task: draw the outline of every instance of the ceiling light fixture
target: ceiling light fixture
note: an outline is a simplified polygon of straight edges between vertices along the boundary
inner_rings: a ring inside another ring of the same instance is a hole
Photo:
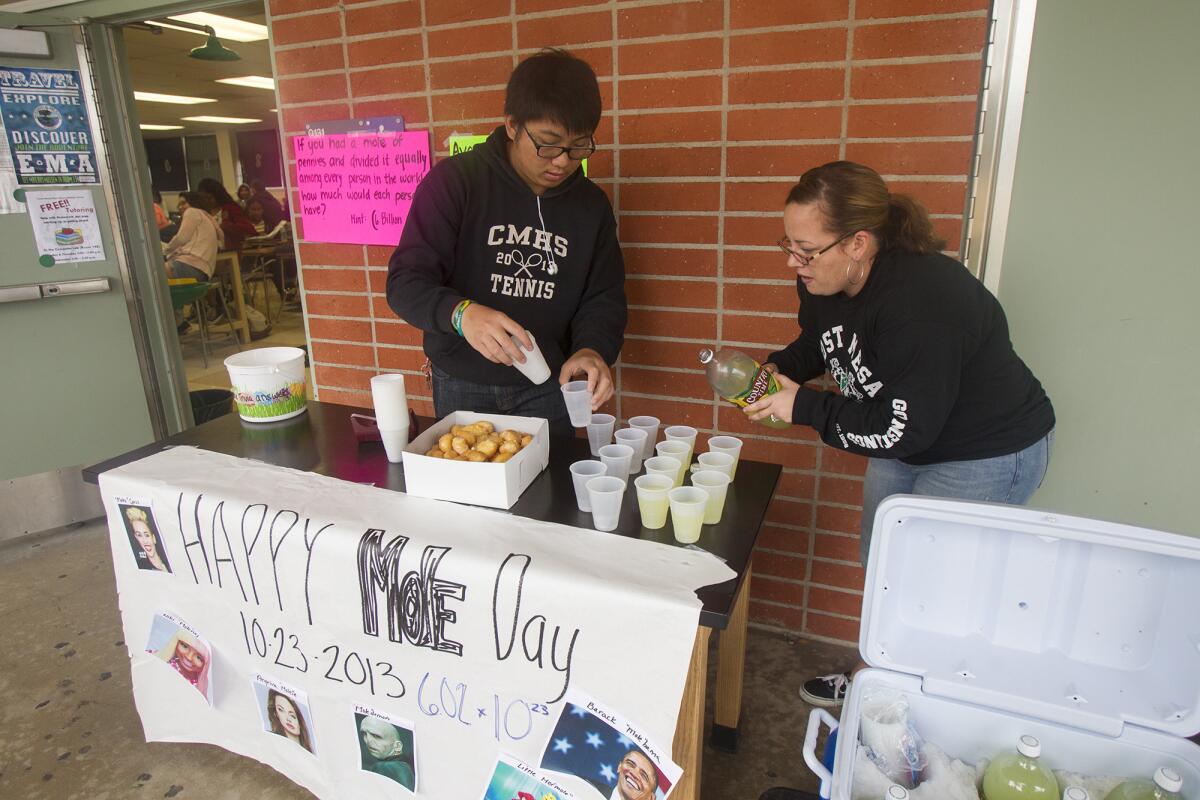
[[[194,97],[155,93],[151,92],[135,91],[134,94],[135,100],[149,102],[188,105],[216,102],[216,100],[211,98]]]
[[[269,77],[253,75],[247,76],[217,79],[216,82],[226,84],[258,89],[275,90],[275,82],[273,78]]]
[[[185,121],[211,123],[234,124],[244,124],[260,122],[263,121],[259,119],[216,116],[192,116],[181,118]]]
[[[139,124],[139,129],[147,131],[162,131],[183,129],[183,126],[177,125],[144,124]]]
[[[216,35],[227,40],[242,42],[262,41],[268,38],[268,30],[266,26],[204,12],[168,16],[168,19],[202,28],[211,27]],[[192,27],[187,27],[162,20],[146,20],[146,24],[194,33],[202,33]]]

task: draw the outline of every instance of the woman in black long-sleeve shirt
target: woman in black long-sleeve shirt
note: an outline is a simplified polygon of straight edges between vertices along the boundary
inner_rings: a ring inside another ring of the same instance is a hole
[[[916,494],[1023,505],[1041,483],[1047,468],[1056,417],[1043,387],[1013,349],[1004,312],[996,298],[958,262],[942,254],[926,210],[906,195],[892,195],[875,170],[849,162],[835,162],[808,171],[789,194],[784,213],[784,239],[779,243],[798,279],[800,337],[769,357],[769,368],[776,369],[782,390],[745,409],[754,420],[770,415],[814,428],[826,444],[870,458],[865,480],[861,534],[862,559],[865,564],[876,507],[890,494]],[[814,704],[837,705],[845,692],[848,676],[836,675],[809,680],[800,694]],[[838,386],[836,393],[801,385],[827,372]]]

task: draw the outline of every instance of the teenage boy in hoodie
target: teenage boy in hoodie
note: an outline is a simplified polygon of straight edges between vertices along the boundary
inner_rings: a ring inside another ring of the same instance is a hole
[[[556,433],[571,432],[559,384],[586,375],[596,409],[614,394],[610,366],[619,356],[627,317],[623,263],[612,209],[604,192],[581,173],[580,162],[595,151],[594,133],[602,113],[596,74],[587,63],[561,50],[545,50],[520,62],[508,81],[503,123],[477,148],[437,163],[417,188],[399,245],[390,259],[387,286],[388,305],[402,318],[424,332],[424,350],[431,363],[435,411],[439,418],[457,410],[544,417]],[[533,386],[512,364],[526,360],[513,338],[529,349],[527,330],[532,333],[557,380]]]

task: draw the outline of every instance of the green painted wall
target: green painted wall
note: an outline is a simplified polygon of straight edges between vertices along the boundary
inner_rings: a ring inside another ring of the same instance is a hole
[[[0,426],[0,479],[14,478],[101,460],[154,440],[149,413],[128,313],[103,189],[90,188],[98,212],[107,261],[40,267],[30,219],[26,214],[0,214],[0,286],[108,276],[113,290],[106,293],[0,304]],[[49,29],[55,58],[35,61],[0,56],[0,64],[7,66],[42,66],[68,69],[77,67],[72,34],[64,29]],[[0,24],[13,24],[14,16],[0,14]]]
[[[1138,4],[1115,0],[1045,0],[1039,2],[999,295],[1006,310],[1017,349],[1047,387],[1059,417],[1051,473],[1031,504],[1071,513],[1200,535],[1195,458],[1200,444],[1200,267],[1195,236],[1200,223],[1200,94],[1195,83],[1200,71],[1200,3],[1184,0]]]

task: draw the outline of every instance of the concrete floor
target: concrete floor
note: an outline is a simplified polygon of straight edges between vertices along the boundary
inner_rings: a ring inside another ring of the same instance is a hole
[[[311,795],[263,764],[208,745],[145,742],[132,700],[129,665],[118,614],[107,535],[99,521],[67,531],[15,540],[0,547],[0,725],[0,798],[45,798],[49,800],[129,798],[303,798]],[[805,676],[846,666],[855,655],[850,649],[751,630],[749,638],[739,754],[731,755],[705,748],[703,771],[703,797],[726,800],[755,800],[766,788],[783,785],[815,791],[816,784],[799,755],[808,710],[796,697],[796,689]]]

